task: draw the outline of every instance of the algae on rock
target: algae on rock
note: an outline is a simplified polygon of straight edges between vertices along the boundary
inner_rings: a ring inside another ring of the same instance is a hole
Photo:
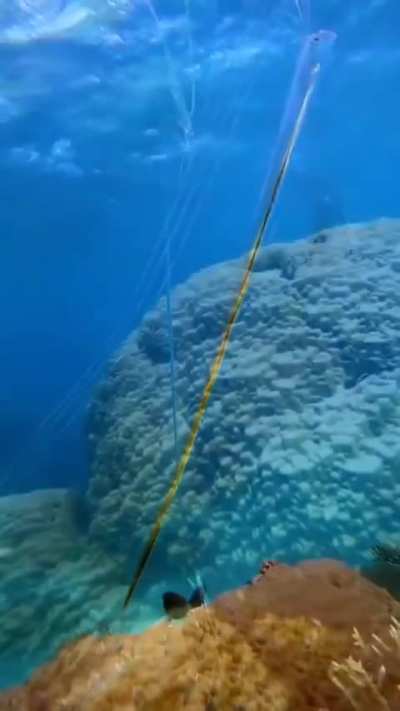
[[[246,708],[262,711],[307,711],[326,708],[330,711],[349,711],[349,702],[342,688],[352,693],[357,711],[398,711],[400,699],[400,649],[391,631],[400,612],[400,605],[385,592],[344,566],[333,561],[312,561],[295,567],[274,566],[256,583],[223,596],[211,606],[193,611],[182,625],[174,626],[163,623],[138,636],[86,637],[62,650],[56,660],[37,672],[25,687],[0,696],[1,711],[69,708],[78,711],[136,711],[205,710],[232,711]],[[349,656],[364,670],[363,685],[351,687],[352,680],[347,673]],[[373,650],[377,643],[380,647],[379,655]]]

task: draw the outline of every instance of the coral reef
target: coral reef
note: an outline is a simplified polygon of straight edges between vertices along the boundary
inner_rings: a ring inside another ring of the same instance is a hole
[[[209,576],[222,567],[232,585],[237,584],[255,568],[259,544],[268,540],[268,556],[293,562],[304,557],[336,556],[354,563],[366,563],[373,540],[398,543],[398,523],[400,432],[400,353],[397,342],[400,323],[400,222],[392,219],[330,229],[301,242],[267,248],[258,260],[251,288],[231,343],[170,522],[160,542],[159,558],[173,570],[199,567]],[[137,556],[172,474],[174,460],[164,302],[160,302],[118,353],[92,403],[89,425],[92,456],[89,498],[92,511],[91,538],[124,554]],[[193,276],[173,293],[173,322],[176,350],[179,439],[184,441],[243,270],[243,259],[211,267]]]
[[[121,576],[122,566],[119,560],[108,556],[96,545],[88,541],[85,531],[85,510],[79,497],[67,490],[44,490],[30,493],[0,498],[0,577],[1,581],[0,604],[0,687],[21,682],[32,672],[32,668],[50,658],[63,643],[80,635],[105,629],[120,631],[141,630],[160,616],[159,604],[154,608],[144,604],[137,607],[140,612],[139,623],[129,616],[122,617],[122,602],[127,583]]]
[[[254,584],[225,595],[209,607],[195,610],[179,625],[160,624],[138,636],[85,637],[62,650],[55,661],[38,671],[27,685],[0,696],[0,711],[56,711],[60,709],[83,711],[155,711],[188,709],[194,711],[319,711],[327,709],[331,711],[396,711],[400,703],[400,629],[396,619],[400,612],[400,605],[385,592],[343,565],[332,561],[314,561],[295,566],[274,566]]]

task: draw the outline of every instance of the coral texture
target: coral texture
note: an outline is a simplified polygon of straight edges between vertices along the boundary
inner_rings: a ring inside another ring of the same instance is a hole
[[[268,540],[268,556],[293,562],[304,557],[335,556],[354,562],[367,562],[370,544],[379,540],[398,542],[398,524],[400,432],[400,352],[397,344],[400,325],[400,222],[391,219],[331,229],[299,243],[267,247],[258,260],[250,288],[176,504],[159,549],[164,566],[198,566],[209,575],[223,567],[231,585],[239,583],[256,565],[259,546]],[[117,551],[137,555],[172,475],[174,457],[171,415],[171,391],[165,306],[161,301],[118,353],[94,399],[89,424],[92,458],[89,497],[93,514],[90,536]],[[202,270],[173,293],[173,323],[176,355],[179,440],[183,445],[243,271],[243,259]]]
[[[122,575],[123,567],[119,561],[109,557],[95,544],[89,544],[82,521],[84,513],[79,497],[66,490],[44,490],[30,493],[0,498],[0,576],[1,582],[0,605],[1,622],[0,629],[0,685],[22,682],[36,664],[42,663],[55,654],[60,645],[80,635],[105,629],[113,631],[141,631],[148,623],[160,617],[159,600],[154,610],[147,605],[137,605],[141,615],[138,623],[128,615],[122,616],[122,601],[127,587]]]
[[[3,695],[0,699],[0,711],[62,711],[164,711],[190,709],[194,711],[323,711],[347,711],[352,708],[362,711],[396,711],[400,702],[400,638],[392,635],[394,616],[400,614],[400,606],[388,594],[343,565],[330,561],[304,563],[296,567],[276,566],[253,585],[222,597],[212,607],[195,610],[182,624],[171,626],[163,623],[138,636],[86,637],[65,648],[54,662],[40,670],[26,686]],[[366,640],[379,646],[379,655]]]

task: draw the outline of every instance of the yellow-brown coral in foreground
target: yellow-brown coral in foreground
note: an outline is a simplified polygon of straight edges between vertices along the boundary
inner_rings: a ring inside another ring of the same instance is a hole
[[[345,711],[355,707],[347,692],[349,657],[363,666],[363,673],[353,667],[353,672],[371,680],[355,698],[362,698],[362,711],[400,710],[400,662],[397,642],[390,633],[393,618],[400,617],[400,605],[387,593],[344,566],[329,560],[291,567],[281,566],[273,569],[256,584],[222,597],[212,607],[195,610],[180,627],[161,624],[141,635],[99,638],[87,637],[65,648],[54,662],[40,670],[26,686],[0,698],[0,709],[17,709],[21,711],[169,711],[184,709],[196,711]],[[379,654],[371,648],[378,638]],[[385,706],[377,706],[376,698],[384,699]],[[364,643],[361,633],[372,642]],[[353,627],[362,630],[355,635]]]

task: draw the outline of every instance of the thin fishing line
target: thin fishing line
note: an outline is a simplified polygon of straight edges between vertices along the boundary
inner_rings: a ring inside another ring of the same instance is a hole
[[[171,400],[172,411],[174,447],[175,462],[178,463],[178,445],[177,422],[177,402],[176,379],[175,350],[173,328],[173,323],[171,301],[171,276],[170,253],[170,246],[168,241],[166,252],[166,280],[167,284],[166,293],[166,306],[167,324],[170,362]]]
[[[311,17],[310,4],[310,0],[294,0],[295,6],[298,13],[299,17],[303,24],[305,30],[309,32],[310,31]]]
[[[189,180],[190,190],[185,190],[185,181],[187,175],[189,179],[193,162],[193,157],[189,153],[186,172],[181,171],[182,181],[182,192],[185,191],[185,200],[179,211],[181,199],[179,193],[175,199],[174,204],[167,216],[164,226],[156,244],[164,243],[165,234],[169,234],[171,243],[180,230],[182,223],[190,225],[183,231],[178,247],[174,249],[174,257],[171,261],[171,271],[175,268],[182,250],[195,223],[204,199],[205,190],[211,186],[221,168],[224,159],[218,157],[214,159],[211,169],[206,166],[208,181],[200,192],[194,180]],[[165,258],[165,248],[155,252],[150,268],[149,259],[135,290],[135,295],[139,290],[142,296],[137,302],[135,310],[135,317],[139,314],[149,293],[157,280],[158,270],[161,269],[162,263]],[[238,113],[236,113],[228,133],[228,140],[232,138],[239,122]],[[155,297],[156,302],[166,290],[166,282],[164,278]],[[254,88],[254,80],[243,95],[241,103],[245,103]],[[103,368],[103,361],[98,361],[97,372]],[[108,342],[112,340],[118,330],[114,330]],[[122,353],[114,362],[116,364],[123,357]],[[175,222],[170,234],[169,230],[169,224]],[[197,198],[197,205],[191,205],[191,201]],[[190,222],[186,219],[186,214],[189,210]],[[93,364],[86,369],[88,371],[97,365]],[[178,213],[178,218],[174,220],[175,213]],[[149,279],[149,272],[153,272]]]
[[[191,117],[187,108],[185,98],[179,82],[177,78],[177,74],[174,61],[170,52],[166,41],[163,37],[160,20],[151,0],[145,0],[145,3],[152,17],[156,24],[159,34],[167,67],[171,95],[176,107],[179,118],[180,116],[179,124],[183,132],[184,137],[188,138],[193,135],[193,130]]]
[[[214,169],[208,171],[208,181],[203,187],[203,189],[198,197],[197,204],[192,209],[188,218],[185,222],[185,229],[182,233],[173,253],[172,268],[175,268],[186,245],[189,237],[193,229],[205,199],[204,197],[206,190],[210,188],[221,168],[223,161],[222,159],[214,161]],[[156,301],[160,298],[165,288],[165,284],[163,281],[156,295]],[[234,125],[238,123],[238,118],[236,117],[232,125],[232,130],[228,133],[228,138],[232,139]],[[244,93],[244,98],[247,96]]]
[[[62,415],[63,407],[67,404],[69,400],[74,400],[74,396],[75,392],[80,390],[82,386],[82,382],[93,368],[93,364],[90,364],[85,370],[78,380],[72,386],[68,393],[61,402],[57,404],[55,408],[48,413],[39,424],[36,431],[39,432],[45,428],[49,422],[57,418],[60,413]],[[169,224],[173,218],[173,213],[178,210],[180,198],[179,194],[176,199],[176,203],[167,216],[166,223],[158,240],[158,244],[162,243],[165,233],[169,229]],[[152,270],[151,260],[153,259],[151,254],[146,266],[142,273],[141,282],[146,284],[146,279],[148,272]],[[180,179],[183,177],[183,167],[184,163],[182,160],[181,164]],[[153,243],[153,255],[154,253],[154,247],[157,253],[157,242]],[[136,292],[140,289],[141,285],[140,283],[137,287]],[[190,165],[188,161],[187,166],[188,173],[189,171]]]
[[[191,16],[190,5],[189,0],[185,0],[185,8],[186,18],[188,26],[188,34],[187,32],[188,39],[189,61],[190,67],[193,72],[194,46],[192,33],[191,26]],[[191,100],[190,105],[189,114],[192,120],[193,120],[196,102],[196,83],[194,78],[192,75],[191,88]]]
[[[176,106],[178,113],[185,114],[185,115],[192,114],[194,110],[194,105],[193,101],[189,113],[187,109],[182,93],[179,89],[178,83],[176,77],[176,72],[172,58],[167,47],[167,57],[168,65],[172,67],[173,85],[175,89],[171,91],[175,99],[177,99]],[[160,21],[158,16],[154,9],[150,0],[146,0],[146,4],[152,16],[158,27],[160,36],[162,35]],[[168,228],[169,226],[168,221],[172,220],[173,214],[170,212],[167,218],[167,222],[160,237],[160,241],[163,242],[163,236]],[[142,281],[145,282],[148,271],[145,270],[142,276]],[[190,52],[192,58],[192,51],[193,43],[190,33]],[[189,11],[189,6],[186,0],[186,4],[187,14]],[[179,197],[178,195],[176,208],[178,207],[179,201]],[[195,86],[195,82],[193,80],[191,85]],[[187,132],[184,132],[186,139],[187,137]],[[165,46],[165,42],[162,39],[162,41]]]
[[[188,181],[190,186],[185,192],[185,197],[184,202],[172,229],[171,243],[178,233],[182,233],[178,248],[175,248],[173,253],[172,268],[176,265],[182,246],[187,243],[187,238],[190,233],[190,229],[186,226],[185,230],[181,230],[181,225],[187,225],[190,219],[192,225],[194,224],[205,198],[206,188],[209,188],[219,171],[223,162],[223,158],[217,157],[210,166],[206,165],[204,169],[208,179],[202,187],[202,191],[198,189],[198,184],[193,180]],[[146,290],[142,294],[138,301],[137,312],[139,312],[144,304],[148,293],[158,280],[158,271],[165,259],[165,247],[156,256],[156,264],[153,263],[152,275],[151,278],[146,280]],[[237,113],[231,124],[231,127],[227,134],[228,138],[232,138],[234,130],[238,122]],[[155,297],[155,302],[165,292],[165,282],[163,280]],[[189,212],[189,220],[186,219],[186,212]],[[247,94],[243,94],[244,101]],[[194,201],[196,205],[190,205]]]
[[[194,184],[192,191],[197,197],[197,204],[190,210],[190,214],[188,219],[184,221],[185,225],[185,229],[181,234],[180,239],[173,252],[172,268],[174,269],[185,246],[189,236],[194,226],[205,199],[206,190],[210,188],[222,167],[223,159],[218,157],[213,160],[212,168],[206,167],[208,180],[203,186],[201,193]],[[256,80],[253,76],[253,80],[247,84],[246,91],[241,94],[241,100],[239,104],[239,110],[249,99],[255,86]],[[229,129],[224,135],[230,142],[239,123],[240,119],[240,110],[236,112]],[[157,301],[161,297],[165,290],[165,281],[163,281],[160,286],[155,299]],[[181,232],[180,227],[180,223],[176,223],[175,233]]]
[[[99,374],[105,367],[105,358],[100,358],[87,366],[82,374],[62,399],[57,404],[43,419],[29,438],[23,451],[33,447],[38,436],[51,426],[58,430],[54,434],[54,439],[66,432],[82,414],[81,408],[73,412],[77,402],[82,399],[85,390],[89,391]],[[180,231],[180,224],[190,207],[190,226],[183,233],[179,246],[174,252],[175,257],[171,263],[171,270],[175,268],[182,250],[201,209],[204,191],[199,191],[197,185],[194,180],[190,180],[191,190],[185,192],[186,199],[181,209],[179,219],[175,224],[174,233]],[[141,278],[135,288],[134,295],[140,290],[144,293],[149,293],[149,280],[143,283],[150,270],[154,272],[152,281],[154,286],[157,269],[146,269],[151,259],[149,258]],[[205,186],[206,189],[210,187],[221,168],[224,159],[216,157],[213,162],[211,171],[207,166],[208,181]],[[22,460],[22,454],[18,453],[8,467],[10,473],[4,477],[3,481],[16,480],[18,463]],[[108,350],[112,353],[121,340],[119,328],[115,328],[107,340]],[[179,211],[180,196],[178,195],[173,206],[166,219],[169,225],[173,220],[174,213]],[[231,139],[240,120],[236,112],[227,136]],[[193,156],[189,154],[187,164],[187,172],[188,178],[194,164]],[[246,101],[254,88],[255,80],[248,87],[248,92],[243,94],[242,103]],[[164,278],[155,298],[156,302],[165,290],[166,283]],[[163,257],[164,249],[154,255],[159,269]],[[137,303],[135,310],[135,317],[137,317],[144,302],[144,297],[141,302]],[[157,243],[163,242],[165,231],[163,228]],[[113,360],[114,366],[123,358],[122,354]],[[191,206],[190,201],[197,198],[197,205]],[[60,427],[56,422],[63,423]],[[182,189],[185,184],[182,180]]]
[[[186,162],[186,169],[185,176],[182,168],[179,173],[182,177],[182,192],[184,191],[185,200],[183,205],[180,210],[181,197],[178,193],[168,214],[163,227],[157,240],[153,241],[152,250],[135,288],[134,295],[140,292],[141,296],[136,305],[135,312],[135,316],[139,313],[144,302],[155,280],[154,278],[149,281],[148,277],[150,272],[155,273],[162,263],[164,256],[164,249],[158,250],[164,241],[165,234],[169,232],[170,223],[175,222],[173,230],[174,234],[179,232],[181,223],[184,221],[185,213],[189,210],[191,199],[204,191],[198,191],[197,186],[194,180],[188,181],[190,186],[189,190],[184,190],[184,183],[183,176],[189,178],[194,161],[190,152],[187,161],[181,163],[182,167]],[[223,160],[218,158],[214,160],[214,170],[207,169],[207,176],[215,177]],[[228,135],[232,137],[235,126],[238,122],[237,114],[231,124]],[[80,380],[84,380],[96,363],[88,366],[82,375]],[[114,340],[114,335],[119,331],[115,328],[107,341],[112,344]],[[72,387],[71,392],[79,388],[81,381],[77,381]],[[103,368],[103,360],[98,359],[99,368]],[[51,413],[40,426],[45,425],[47,420],[52,418]],[[175,213],[179,213],[178,221],[175,218]],[[246,95],[243,95],[243,104],[246,97]],[[209,179],[208,186],[213,182]],[[190,210],[190,214],[193,215],[193,210]],[[247,99],[250,93],[250,89],[247,96]]]
[[[187,224],[186,215],[188,211],[191,218],[191,227],[183,231],[181,239],[177,249],[174,249],[174,257],[171,261],[171,271],[175,268],[180,254],[201,209],[204,198],[205,190],[199,190],[195,180],[189,180],[194,164],[193,158],[190,153],[186,165],[186,171],[180,171],[182,178],[182,189],[185,199],[179,210],[182,197],[178,194],[175,199],[174,204],[169,212],[156,244],[164,243],[165,234],[169,232],[169,226],[173,221],[174,225],[170,234],[170,243],[174,238],[181,231],[181,224]],[[152,252],[153,259],[148,260],[133,294],[141,293],[141,297],[136,301],[135,316],[137,317],[158,277],[158,273],[165,258],[165,248],[157,249]],[[217,175],[223,162],[222,158],[216,157],[213,162],[211,168],[206,166],[208,180],[204,187],[209,188]],[[231,139],[237,126],[239,119],[236,113],[228,133],[228,138]],[[166,283],[164,278],[153,300],[157,301],[165,291]],[[243,104],[249,96],[254,86],[254,81],[249,87],[247,92],[243,94]],[[103,361],[98,361],[97,371],[103,369]],[[116,328],[110,337],[109,342],[113,341],[113,337],[117,332]],[[124,356],[122,354],[112,362],[117,363]],[[185,189],[185,182],[190,184],[189,190]],[[97,365],[92,364],[86,370],[88,371]],[[191,205],[192,201],[197,199],[197,205]],[[178,217],[174,219],[177,212]]]
[[[141,298],[137,301],[134,316],[138,316],[151,288],[157,280],[156,278],[163,259],[165,255],[165,248],[157,249],[164,241],[165,235],[174,219],[175,213],[179,214],[179,219],[175,223],[174,232],[177,232],[187,212],[190,208],[190,200],[196,198],[197,187],[192,180],[193,188],[185,193],[185,202],[179,211],[181,195],[177,195],[173,205],[167,216],[164,226],[158,239],[153,245],[153,249],[134,291],[134,296],[141,291]],[[104,358],[99,359],[89,364],[79,378],[71,387],[63,398],[57,404],[41,421],[28,441],[34,442],[35,438],[50,425],[62,420],[65,415],[69,405],[74,406],[77,400],[82,394],[83,389],[90,388],[94,380],[104,367]],[[118,333],[120,328],[115,328],[107,340],[110,349],[114,350],[117,344],[121,342],[121,337]],[[189,177],[193,163],[192,157],[189,155],[186,172],[181,172],[181,192],[183,192],[186,176]],[[66,429],[71,425],[75,418],[72,416],[65,426]],[[162,283],[162,291],[165,291],[165,279]],[[115,359],[114,363],[118,363],[122,356]],[[147,278],[152,271],[152,278]],[[15,459],[19,460],[19,453]],[[77,413],[76,418],[81,414]]]
[[[204,190],[200,191],[194,177],[195,160],[193,154],[189,151],[184,174],[180,170],[182,190],[185,198],[182,206],[181,201],[181,195],[177,194],[173,204],[167,216],[159,237],[153,243],[151,252],[142,271],[141,276],[136,284],[132,298],[141,292],[141,298],[137,300],[134,312],[136,320],[150,291],[156,281],[157,271],[161,266],[164,256],[164,249],[159,249],[164,241],[165,234],[169,232],[170,225],[174,223],[171,240],[180,230],[181,225],[186,219],[186,215],[189,211],[191,226],[185,229],[178,246],[171,261],[171,271],[175,268],[182,250],[194,225],[204,200]],[[51,426],[56,428],[58,423],[65,421],[54,436],[59,436],[69,428],[82,413],[81,408],[75,413],[68,415],[68,411],[75,407],[78,400],[83,399],[84,390],[89,390],[98,376],[105,366],[106,356],[96,360],[88,365],[62,398],[39,423],[25,445],[25,450],[34,446],[36,438]],[[206,166],[207,175],[208,179],[204,187],[208,190],[220,170],[224,159],[217,156],[210,167]],[[120,328],[116,327],[107,339],[105,349],[112,353],[121,341]],[[232,120],[228,120],[230,124],[227,134],[229,139],[232,139],[240,119],[237,110]],[[6,478],[16,477],[17,467],[22,455],[18,453],[8,467],[12,473]],[[252,82],[248,83],[246,92],[242,95],[240,107],[246,102],[254,89],[255,78]],[[155,298],[156,301],[165,290],[166,282],[164,278]],[[225,106],[219,112],[218,123],[225,112]],[[113,364],[118,363],[123,354],[113,360]],[[189,184],[189,189],[185,191],[185,182]],[[192,205],[193,200],[197,200],[197,204]],[[211,106],[215,106],[216,102],[211,102]],[[152,278],[147,278],[152,272]],[[177,213],[178,219],[174,218]]]

